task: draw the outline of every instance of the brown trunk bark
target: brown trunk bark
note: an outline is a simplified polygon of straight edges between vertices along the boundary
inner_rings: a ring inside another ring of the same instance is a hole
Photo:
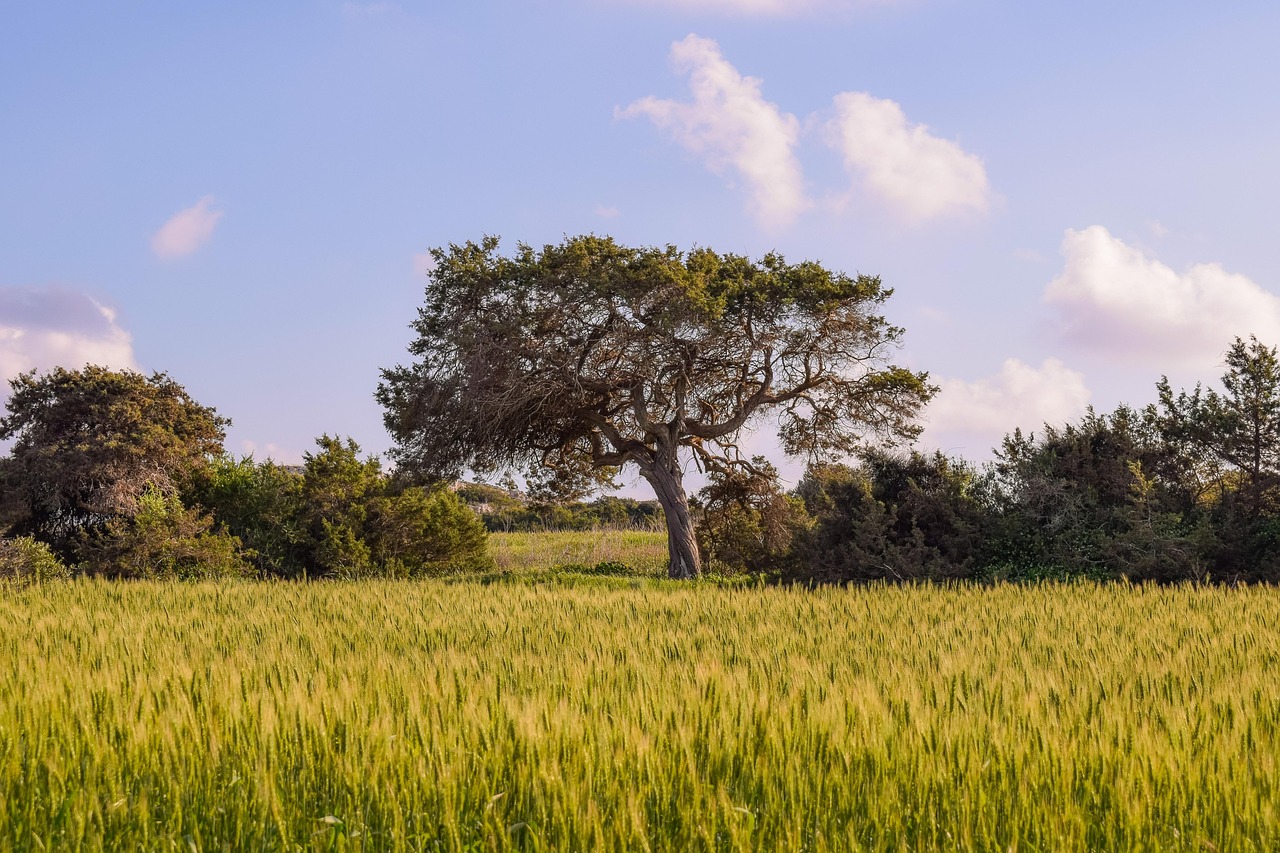
[[[668,573],[671,579],[685,579],[697,577],[701,572],[701,561],[678,460],[673,455],[668,459],[661,453],[653,464],[641,467],[641,473],[654,489],[657,500],[664,510],[668,537],[669,557]]]

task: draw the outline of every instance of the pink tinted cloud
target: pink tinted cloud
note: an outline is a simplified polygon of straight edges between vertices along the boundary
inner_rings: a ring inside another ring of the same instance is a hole
[[[209,242],[224,212],[212,208],[214,201],[213,196],[205,196],[194,205],[176,213],[151,237],[151,248],[156,257],[163,259],[173,259],[190,255]]]

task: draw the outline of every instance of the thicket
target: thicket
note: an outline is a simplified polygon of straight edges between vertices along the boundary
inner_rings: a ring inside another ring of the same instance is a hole
[[[792,496],[784,495],[768,470],[752,483],[719,479],[703,491],[700,541],[711,559],[732,570],[770,572],[787,579],[820,583],[876,580],[1025,579],[1077,576],[1138,581],[1280,582],[1280,366],[1275,348],[1237,338],[1228,352],[1221,391],[1201,388],[1175,393],[1165,378],[1156,385],[1157,401],[1139,410],[1124,405],[1109,413],[1088,412],[1079,422],[1046,426],[1038,433],[1015,432],[1005,438],[994,462],[982,467],[940,454],[869,452],[855,465],[812,465]]]
[[[77,574],[122,578],[269,577],[395,577],[490,569],[483,524],[455,494],[403,484],[383,471],[377,458],[362,458],[355,441],[322,436],[299,470],[248,458],[234,459],[223,453],[224,430],[229,421],[197,403],[170,377],[88,367],[75,372],[59,368],[39,377],[34,371],[12,380],[7,416],[0,420],[0,439],[13,441],[9,455],[0,459],[0,544],[0,576],[31,579]]]
[[[213,459],[195,480],[190,497],[198,505],[208,507],[226,532],[242,542],[242,551],[261,576],[287,578],[324,577],[406,577],[493,569],[493,563],[485,548],[485,526],[457,495],[445,489],[430,490],[406,485],[384,472],[377,457],[361,458],[357,443],[325,435],[317,440],[317,451],[305,454],[300,471],[273,463],[225,456]]]

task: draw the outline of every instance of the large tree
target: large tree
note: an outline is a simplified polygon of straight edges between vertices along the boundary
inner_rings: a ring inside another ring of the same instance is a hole
[[[775,253],[756,261],[707,249],[629,248],[606,237],[580,236],[537,250],[522,243],[511,257],[500,256],[496,237],[432,251],[435,262],[409,349],[415,363],[385,370],[377,394],[396,445],[393,454],[401,472],[424,478],[453,478],[465,468],[481,471],[521,468],[534,483],[565,494],[607,481],[621,467],[633,464],[653,488],[666,514],[671,577],[694,577],[701,566],[682,477],[689,460],[705,469],[723,470],[747,464],[735,445],[742,431],[776,416],[782,447],[788,454],[849,454],[875,441],[891,441],[916,435],[914,417],[933,392],[924,375],[888,363],[903,333],[879,313],[890,293],[876,277],[844,275],[812,262],[791,264]]]

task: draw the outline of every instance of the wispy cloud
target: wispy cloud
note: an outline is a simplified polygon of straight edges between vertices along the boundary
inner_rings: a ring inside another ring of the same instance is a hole
[[[620,215],[620,211],[617,207],[600,205],[595,208],[595,215],[599,217],[609,219],[616,218]]]
[[[718,174],[730,171],[745,184],[749,212],[765,228],[780,228],[788,225],[811,204],[804,193],[802,169],[794,151],[801,132],[798,119],[762,97],[760,80],[742,75],[723,56],[716,41],[691,35],[671,46],[671,60],[677,72],[689,75],[691,103],[647,97],[636,101],[616,114],[624,118],[646,117],[686,149],[704,158],[707,167]]]
[[[861,92],[846,92],[835,96],[834,103],[835,118],[826,125],[830,144],[839,151],[857,187],[876,194],[909,221],[919,222],[946,215],[967,212],[983,213],[989,208],[991,192],[982,159],[965,151],[956,143],[933,135],[925,125],[911,123],[898,103]]]
[[[222,211],[212,209],[214,202],[213,196],[206,196],[190,207],[175,213],[151,238],[151,248],[156,257],[163,259],[172,259],[190,255],[202,247],[212,238],[215,228],[223,215]]]
[[[1271,345],[1280,344],[1280,299],[1244,275],[1230,273],[1217,263],[1197,264],[1181,273],[1118,239],[1100,225],[1080,230],[1067,230],[1060,248],[1065,259],[1064,271],[1047,286],[1043,299],[1054,309],[1062,338],[1091,352],[1137,364],[1202,366],[1217,364],[1233,337],[1254,334]]]
[[[0,379],[6,382],[21,373],[33,369],[47,369],[56,366],[77,369],[87,364],[136,369],[130,334],[117,324],[115,312],[85,294],[61,287],[0,287]],[[0,397],[8,393],[7,385],[0,385]]]
[[[1086,410],[1091,394],[1081,373],[1067,368],[1059,359],[1047,359],[1037,368],[1015,358],[1008,358],[998,374],[972,381],[950,378],[938,378],[939,392],[926,411],[927,428],[923,438],[924,443],[952,452],[980,454],[998,446],[1004,435],[1019,427],[1025,430],[1035,430],[1045,423],[1061,423],[1077,418]]]

